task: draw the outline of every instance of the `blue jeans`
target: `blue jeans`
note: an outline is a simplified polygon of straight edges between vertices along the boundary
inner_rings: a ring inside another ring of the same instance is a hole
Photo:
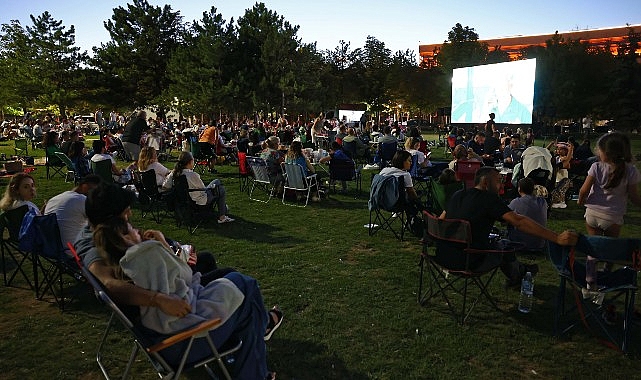
[[[264,337],[269,315],[265,309],[261,292],[257,282],[254,278],[244,275],[238,272],[233,272],[223,276],[235,284],[245,297],[243,301],[239,307],[224,324],[211,331],[210,335],[217,349],[223,347],[228,340],[242,340],[242,347],[232,355],[235,359],[233,364],[228,365],[228,369],[233,379],[246,380],[266,379],[268,372],[266,358],[266,348]],[[207,343],[204,339],[197,339],[193,345],[187,363],[193,362],[210,356],[211,352]],[[186,342],[182,343],[161,351],[162,355],[168,363],[175,365],[179,361],[180,353],[185,348]],[[162,340],[164,336],[159,336],[157,340]]]

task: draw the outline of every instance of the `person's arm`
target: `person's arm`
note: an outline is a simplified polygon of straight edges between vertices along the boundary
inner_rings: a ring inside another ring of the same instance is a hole
[[[585,180],[584,183],[579,191],[579,196],[577,201],[578,205],[583,206],[585,203],[587,197],[591,188],[595,181],[595,177],[590,175],[588,175]],[[636,185],[635,188],[636,190]]]
[[[306,167],[307,167],[309,173],[315,173],[315,169],[314,167],[306,156],[304,158],[306,163]]]
[[[575,232],[567,231],[567,230],[559,234],[540,225],[528,217],[518,214],[512,211],[503,214],[502,219],[506,222],[517,228],[521,231],[531,235],[555,242],[560,245],[571,246],[576,244],[578,236]]]
[[[90,264],[89,269],[102,283],[113,298],[117,302],[129,305],[155,307],[169,315],[181,317],[191,312],[191,305],[179,297],[149,290],[139,287],[127,281],[117,279],[112,269],[101,261],[97,261]]]

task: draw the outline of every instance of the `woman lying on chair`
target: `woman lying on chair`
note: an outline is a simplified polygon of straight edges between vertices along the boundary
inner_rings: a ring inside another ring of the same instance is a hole
[[[160,231],[154,230],[140,231],[132,227],[129,222],[117,215],[94,227],[93,237],[98,252],[105,262],[124,277],[130,279],[137,286],[157,292],[180,297],[189,303],[191,310],[180,315],[170,315],[155,307],[140,307],[141,322],[147,328],[161,334],[172,334],[192,327],[208,319],[221,318],[223,324],[209,333],[215,344],[219,348],[232,337],[242,340],[242,345],[235,357],[235,362],[231,371],[234,379],[271,379],[275,376],[267,370],[265,342],[282,321],[282,313],[278,310],[276,323],[268,323],[268,319],[273,316],[264,309],[262,295],[256,280],[238,272],[232,272],[203,286],[200,280],[200,272],[193,273],[187,262],[173,252]],[[193,355],[208,356],[206,350],[194,349]],[[201,359],[194,357],[188,361]],[[269,334],[264,332],[271,328]]]
[[[200,206],[211,206],[216,200],[219,213],[218,224],[233,222],[235,220],[226,215],[228,211],[226,201],[226,192],[224,187],[219,179],[213,180],[209,185],[205,186],[199,174],[193,171],[194,165],[194,160],[193,155],[189,152],[183,151],[180,155],[173,171],[168,174],[162,186],[163,190],[168,190],[172,188],[174,179],[181,175],[185,175],[188,183],[189,189],[205,189],[202,191],[190,191],[190,196],[195,203]],[[213,192],[214,187],[217,191],[217,198]]]

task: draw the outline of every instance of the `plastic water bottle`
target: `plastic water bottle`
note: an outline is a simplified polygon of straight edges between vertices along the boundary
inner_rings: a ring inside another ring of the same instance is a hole
[[[518,310],[523,313],[529,313],[531,310],[533,302],[533,291],[534,287],[533,280],[531,272],[527,272],[523,278],[522,281],[521,291]]]

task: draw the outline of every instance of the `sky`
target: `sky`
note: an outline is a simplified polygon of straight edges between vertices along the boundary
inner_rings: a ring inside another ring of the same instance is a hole
[[[332,50],[339,45],[340,39],[349,42],[352,49],[364,47],[367,36],[373,36],[393,52],[411,50],[418,56],[418,45],[440,43],[447,39],[447,34],[456,23],[473,28],[482,40],[511,36],[561,33],[566,31],[623,26],[627,24],[641,24],[641,3],[637,0],[621,0],[599,1],[572,0],[506,1],[452,0],[448,1],[432,0],[325,0],[321,1],[301,0],[265,0],[266,7],[284,17],[287,22],[300,27],[297,36],[305,43],[316,43],[319,50]],[[111,38],[102,23],[111,17],[113,8],[121,6],[125,8],[128,1],[88,0],[0,0],[0,25],[18,19],[23,26],[32,25],[29,15],[37,16],[48,10],[55,20],[61,20],[65,26],[75,25],[77,45],[90,53],[93,46],[99,46]],[[179,10],[185,21],[201,20],[202,13],[214,6],[227,22],[232,18],[236,20],[257,2],[246,0],[205,1],[201,0],[163,1],[149,0],[150,4],[160,6],[168,3],[174,11]]]

